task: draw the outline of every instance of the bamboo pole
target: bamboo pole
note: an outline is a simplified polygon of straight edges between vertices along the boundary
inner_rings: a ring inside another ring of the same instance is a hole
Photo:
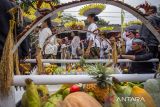
[[[80,61],[81,60],[69,59],[42,59],[42,62],[45,63],[76,63]],[[113,62],[112,59],[88,59],[90,60],[85,60],[85,63],[104,63]],[[159,62],[159,59],[155,59],[157,58],[143,61],[134,61],[127,59],[118,59],[118,63],[125,62]],[[27,59],[21,62],[30,63],[36,63],[36,59]]]
[[[25,84],[25,79],[29,78],[32,79],[35,84],[40,85],[47,85],[64,84],[68,84],[85,83],[94,83],[97,81],[93,79],[92,76],[86,75],[26,75],[20,76],[16,75],[15,77],[14,75],[14,80],[12,85],[19,86],[24,86]],[[109,76],[114,77],[120,81],[123,82],[129,81],[130,82],[139,82],[146,81],[146,80],[154,78],[155,74],[113,74]]]

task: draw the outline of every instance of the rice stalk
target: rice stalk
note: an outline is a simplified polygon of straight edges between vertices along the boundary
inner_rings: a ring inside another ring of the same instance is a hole
[[[118,59],[117,46],[115,41],[113,47],[112,51],[112,55],[113,63],[116,64],[117,64],[118,60]]]
[[[14,63],[15,71],[15,75],[20,75],[21,74],[19,68],[19,64],[20,66],[19,61],[18,52],[18,48],[14,54]]]
[[[41,51],[41,49],[37,49],[37,56],[36,57],[38,69],[38,74],[41,74],[43,71],[43,64],[41,59],[43,59]]]
[[[6,41],[3,49],[2,57],[0,63],[0,92],[2,96],[7,96],[9,94],[10,88],[12,84],[13,76],[13,69],[14,71],[13,62],[13,55],[12,51],[14,43],[13,35],[13,31],[15,22],[14,20],[10,20],[9,22],[10,26],[7,38],[6,37]]]

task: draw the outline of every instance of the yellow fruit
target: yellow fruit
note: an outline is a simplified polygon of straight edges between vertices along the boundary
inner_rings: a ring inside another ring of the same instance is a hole
[[[76,71],[79,72],[83,72],[83,68],[79,67],[78,67]]]
[[[72,69],[72,65],[70,64],[69,63],[66,67],[66,71],[70,72]]]
[[[96,85],[98,84],[86,84],[84,88],[84,91],[87,92],[93,92],[97,100],[101,102],[104,102],[105,100],[108,96],[110,89],[109,87],[105,88],[106,89],[101,89],[101,88]]]
[[[132,90],[132,96],[142,98],[144,99],[144,104],[145,102],[146,107],[156,107],[154,101],[151,96],[147,93],[148,92],[143,89],[137,86],[134,86]]]
[[[48,89],[46,85],[38,85],[37,88],[38,92],[40,93],[42,97],[44,96],[48,96],[49,94],[49,93]]]

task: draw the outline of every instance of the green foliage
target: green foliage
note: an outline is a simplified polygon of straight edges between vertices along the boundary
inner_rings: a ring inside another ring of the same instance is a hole
[[[106,67],[101,64],[97,63],[99,64],[97,64],[94,66],[89,66],[87,70],[89,75],[92,75],[94,79],[98,80],[97,81],[97,85],[101,88],[103,89],[109,86],[110,85],[112,85],[112,81],[110,80],[111,76],[108,76],[114,72],[112,71],[108,71]]]
[[[109,24],[110,23],[105,20],[101,18],[100,18],[98,22],[97,20],[97,25],[105,26]],[[88,25],[89,25],[88,21],[86,20],[84,20],[85,24]]]
[[[80,67],[81,66],[85,65],[85,59],[82,57],[80,60],[79,65],[80,63]]]
[[[56,74],[60,74],[66,71],[65,70],[65,69],[61,67],[59,67],[55,69],[54,73]]]
[[[159,3],[158,10],[158,16],[160,16],[160,5]]]
[[[78,21],[78,19],[74,17],[70,14],[63,14],[62,19],[62,24],[64,24],[68,22],[74,21]]]
[[[100,18],[98,22],[96,23],[99,25],[108,25],[110,23],[105,20],[101,18]]]

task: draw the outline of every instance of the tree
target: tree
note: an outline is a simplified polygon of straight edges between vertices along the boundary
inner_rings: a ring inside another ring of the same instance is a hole
[[[158,10],[158,14],[160,17],[160,5],[159,3]]]
[[[108,22],[101,18],[100,18],[98,22],[97,20],[97,24],[101,26],[105,26],[109,24],[109,20]],[[86,20],[84,20],[85,24],[88,25],[89,25],[88,21]]]
[[[62,20],[62,24],[64,24],[71,21],[78,21],[78,19],[74,17],[70,14],[63,14],[63,16],[61,16]]]

